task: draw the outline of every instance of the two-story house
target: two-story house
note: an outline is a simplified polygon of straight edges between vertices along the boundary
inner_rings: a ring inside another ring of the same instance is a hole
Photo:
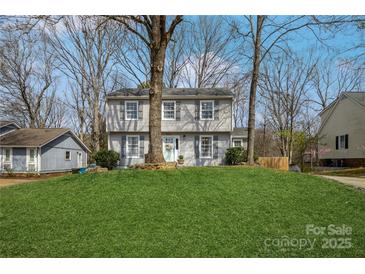
[[[339,97],[320,113],[321,121],[321,125],[319,131],[318,156],[322,165],[329,166],[347,166],[352,167],[361,166],[365,167],[365,92],[344,92]]]
[[[162,132],[163,155],[167,162],[174,162],[178,159],[179,155],[183,155],[185,164],[189,166],[215,165],[224,164],[225,150],[231,146],[246,146],[247,136],[247,131],[243,129],[234,130],[233,125],[232,107],[233,95],[229,90],[212,88],[208,89],[204,88],[194,89],[176,88],[176,89],[163,89],[161,112],[162,122],[161,128]],[[108,148],[120,153],[120,166],[127,166],[144,162],[145,155],[148,151],[149,141],[149,89],[124,89],[108,94],[107,99],[107,120]]]

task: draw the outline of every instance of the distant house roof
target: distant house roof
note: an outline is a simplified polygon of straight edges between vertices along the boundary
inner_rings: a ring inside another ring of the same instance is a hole
[[[0,128],[7,126],[12,124],[19,128],[21,127],[16,123],[12,121],[4,120],[0,120]]]
[[[364,107],[365,107],[365,92],[342,92],[339,96],[324,109],[318,114],[321,115],[334,106],[341,98],[346,97]]]
[[[318,131],[318,132],[322,132],[321,131],[338,104],[342,99],[346,97],[347,98],[356,104],[357,104],[365,110],[365,92],[343,92],[332,102],[326,108],[322,110],[319,114],[321,116],[326,112],[329,110],[331,111],[329,113],[321,123],[321,125]]]
[[[246,128],[234,128],[232,133],[232,137],[247,137],[248,133],[248,129]]]
[[[229,98],[233,97],[233,93],[230,90],[222,88],[164,88],[162,96],[166,98],[167,97],[221,97],[225,97]],[[112,92],[107,95],[107,98],[114,99],[112,98],[127,97],[148,97],[149,93],[149,89],[122,89]]]
[[[89,151],[89,149],[74,135],[70,129],[64,128],[45,128],[41,129],[27,128],[22,128],[24,129],[19,129],[11,132],[5,135],[0,137],[0,146],[26,147],[41,147],[68,132],[72,134],[85,149]]]

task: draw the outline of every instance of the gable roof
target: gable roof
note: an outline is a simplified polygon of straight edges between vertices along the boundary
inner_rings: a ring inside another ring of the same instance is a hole
[[[162,98],[175,97],[194,97],[198,96],[205,97],[223,97],[232,98],[233,94],[230,90],[222,88],[164,88],[162,92]],[[148,98],[150,89],[139,89],[137,88],[133,89],[129,89],[122,89],[109,93],[107,96],[109,99],[129,97],[144,97]]]
[[[324,121],[322,122],[318,132],[322,132],[321,131],[336,108],[338,104],[343,98],[347,98],[351,101],[357,104],[365,110],[365,92],[343,92],[332,102],[323,110],[319,113],[320,116],[328,110],[331,112],[326,116],[326,117]]]
[[[75,137],[82,147],[83,146],[86,150],[91,151],[79,139],[75,134],[73,134],[71,130],[66,128],[44,128],[40,129],[30,128],[22,128],[24,129],[19,129],[11,132],[5,135],[0,137],[0,146],[26,147],[41,147],[61,136],[67,133],[71,133],[72,136]]]
[[[5,120],[0,120],[0,128],[2,128],[6,126],[14,124],[12,125],[14,125],[18,128],[20,128],[20,126],[16,123],[11,121]]]
[[[365,107],[365,92],[343,92],[333,101],[325,108],[318,114],[321,115],[331,108],[336,105],[338,101],[345,97],[349,98],[349,99],[363,107]]]

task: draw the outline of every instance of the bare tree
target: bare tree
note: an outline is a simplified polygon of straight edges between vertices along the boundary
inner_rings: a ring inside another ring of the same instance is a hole
[[[126,30],[122,29],[120,31],[124,33],[124,42],[120,46],[120,50],[116,51],[114,56],[116,60],[121,66],[127,78],[132,82],[134,86],[140,86],[144,85],[149,82],[150,76],[150,69],[151,71],[150,62],[149,49],[146,47],[144,42],[132,33],[128,33]]]
[[[268,117],[271,126],[277,134],[279,139],[279,146],[282,156],[288,156],[291,164],[293,156],[294,133],[299,123],[298,119],[302,112],[306,97],[310,88],[310,83],[313,74],[314,66],[310,60],[305,62],[299,59],[293,59],[286,56],[282,56],[269,61],[264,64],[263,71],[260,82],[260,95],[266,100],[265,105],[268,111]]]
[[[1,111],[2,115],[15,119],[21,124],[32,128],[37,127],[42,127],[59,126],[63,124],[63,119],[64,113],[62,108],[57,107],[59,100],[56,94],[56,76],[54,72],[55,66],[55,55],[49,51],[49,38],[46,33],[38,29],[33,29],[25,33],[18,31],[10,26],[3,30],[1,36],[0,65],[0,93],[2,98]]]
[[[164,74],[164,80],[165,86],[171,88],[175,88],[182,84],[182,74],[185,67],[188,63],[188,59],[187,57],[190,50],[189,49],[188,41],[189,37],[189,32],[186,24],[181,24],[179,28],[177,28],[174,32],[173,38],[169,44],[166,53],[166,60]]]
[[[249,78],[248,78],[246,74],[243,78],[239,79],[239,78],[232,81],[230,81],[230,85],[226,88],[228,88],[232,91],[234,95],[233,100],[233,112],[234,126],[237,127],[244,127],[245,123],[246,113],[246,105],[248,101]]]
[[[176,27],[182,20],[182,16],[174,16],[169,25],[167,16],[107,16],[107,18],[118,22],[124,26],[129,31],[138,37],[142,41],[149,50],[150,63],[151,69],[150,86],[149,103],[150,101],[149,124],[149,150],[146,158],[146,162],[155,163],[161,163],[165,161],[162,153],[161,134],[161,110],[162,94],[164,70],[166,50]]]
[[[307,99],[316,105],[312,108],[317,111],[320,111],[327,107],[329,103],[335,99],[341,92],[360,91],[364,80],[364,70],[358,67],[352,62],[344,60],[339,62],[328,59],[316,63],[314,76],[312,80],[314,93],[315,96],[311,96]]]
[[[237,50],[235,46],[232,32],[227,30],[229,27],[224,18],[215,16],[199,16],[197,20],[192,22],[187,43],[188,43],[186,55],[186,64],[183,68],[182,73],[182,84],[185,86],[198,88],[223,86],[230,75],[239,73],[238,64],[238,59]]]
[[[100,147],[101,136],[102,130],[101,126],[104,107],[104,98],[107,91],[111,89],[113,84],[111,80],[114,70],[113,54],[118,49],[120,40],[120,34],[118,26],[112,22],[104,23],[104,18],[93,16],[65,16],[56,24],[50,24],[49,29],[52,34],[51,41],[53,48],[57,54],[58,61],[60,62],[60,70],[73,82],[70,88],[72,92],[71,97],[72,107],[79,118],[79,127],[81,131],[87,124],[90,120],[91,132],[91,147],[93,151],[98,151]]]
[[[310,31],[317,40],[323,44],[326,39],[324,31],[320,36],[317,31],[319,27],[328,31],[332,36],[343,24],[360,22],[364,19],[360,17],[342,16],[289,16],[285,17],[267,16],[258,16],[244,16],[244,21],[242,27],[235,22],[232,24],[236,32],[243,40],[244,44],[248,44],[248,52],[252,53],[242,55],[247,57],[251,60],[252,74],[250,93],[248,124],[248,160],[249,164],[254,164],[254,145],[256,95],[258,80],[260,73],[260,65],[266,56],[272,55],[275,50],[285,51],[287,47],[288,35],[292,33],[297,33],[304,28]],[[242,32],[241,28],[247,30]]]

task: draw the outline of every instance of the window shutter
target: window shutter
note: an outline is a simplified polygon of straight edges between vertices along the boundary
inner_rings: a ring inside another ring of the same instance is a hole
[[[122,136],[121,143],[121,158],[126,158],[126,136],[124,136],[126,135]]]
[[[144,137],[145,136],[141,135],[139,137],[139,148],[140,158],[144,159]]]
[[[200,102],[201,101],[197,100],[195,102],[195,120],[200,120]]]
[[[181,106],[180,101],[176,101],[176,106],[175,104],[176,110],[176,120],[179,121],[181,120]]]
[[[218,136],[216,135],[214,136],[213,137],[213,158],[216,159],[218,158]]]
[[[219,102],[220,101],[216,100],[214,102],[214,120],[219,120]]]
[[[336,136],[336,150],[340,149],[339,148],[339,136]]]
[[[348,149],[348,134],[346,134],[345,137],[345,149]]]
[[[198,159],[199,159],[199,135],[196,135],[195,138],[194,146],[195,158]]]
[[[121,100],[123,101],[120,101],[120,120],[125,120],[125,101]]]
[[[143,119],[143,101],[138,101],[138,119],[141,120]]]

